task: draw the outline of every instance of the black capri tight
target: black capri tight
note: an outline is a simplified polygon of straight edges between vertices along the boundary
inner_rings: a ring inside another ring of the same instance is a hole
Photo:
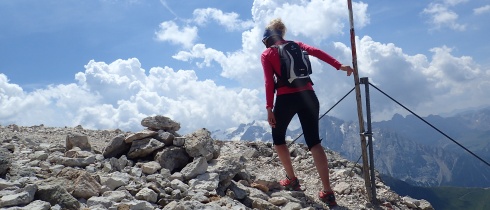
[[[321,141],[319,137],[319,124],[318,120],[319,114],[319,102],[315,92],[311,90],[304,91],[288,94],[280,95],[276,97],[275,106],[273,110],[276,121],[276,126],[272,130],[273,143],[276,145],[286,144],[285,137],[287,128],[295,114],[297,114],[303,131],[305,140],[308,147],[310,149]]]

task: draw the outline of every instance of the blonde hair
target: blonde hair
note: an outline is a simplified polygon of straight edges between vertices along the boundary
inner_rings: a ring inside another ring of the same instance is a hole
[[[281,32],[281,36],[283,39],[286,32],[287,29],[285,25],[282,21],[281,18],[275,18],[277,19],[272,19],[267,26],[266,29],[268,29],[276,31]]]

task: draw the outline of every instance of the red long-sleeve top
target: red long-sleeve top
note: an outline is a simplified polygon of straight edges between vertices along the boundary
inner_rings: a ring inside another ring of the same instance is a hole
[[[266,100],[266,108],[273,108],[274,92],[274,74],[280,77],[281,73],[281,67],[279,55],[277,48],[268,48],[264,50],[261,56],[261,61],[263,68],[264,72]],[[317,48],[308,45],[301,42],[296,42],[303,50],[307,51],[309,55],[316,57],[321,60],[329,64],[335,68],[335,69],[339,70],[342,64],[334,58],[325,52]],[[280,87],[276,90],[278,95],[287,94],[307,90],[313,90],[312,84],[308,83],[306,86],[298,88],[292,88],[286,86]],[[280,41],[275,44],[278,45],[287,41]]]

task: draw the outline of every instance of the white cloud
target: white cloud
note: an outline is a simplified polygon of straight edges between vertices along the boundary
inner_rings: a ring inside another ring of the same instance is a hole
[[[452,49],[445,46],[440,47],[429,50],[434,54],[432,60],[431,66],[428,72],[432,74],[442,81],[448,83],[464,83],[468,81],[474,80],[481,76],[482,76],[482,72],[477,64],[473,61],[471,57],[467,56],[455,57],[451,55]]]
[[[440,29],[446,27],[450,28],[451,29],[459,31],[463,31],[466,29],[466,25],[458,23],[458,21],[459,15],[453,11],[449,9],[447,5],[431,3],[428,7],[423,10],[423,13],[429,15],[430,18],[428,22],[436,29]],[[458,2],[453,2],[456,3]]]
[[[202,127],[213,129],[223,128],[240,123],[247,122],[260,118],[259,114],[262,107],[259,102],[258,91],[250,89],[232,90],[217,85],[211,80],[200,81],[193,71],[175,71],[168,67],[163,68],[159,67],[150,69],[147,76],[138,60],[134,58],[126,60],[117,60],[109,64],[91,61],[85,67],[85,71],[77,73],[76,78],[79,84],[73,84],[52,86],[29,93],[24,92],[19,86],[9,83],[5,75],[0,74],[1,100],[0,106],[2,110],[0,114],[3,123],[14,123],[22,125],[44,124],[50,126],[71,126],[82,125],[86,128],[136,130],[142,129],[140,122],[144,117],[158,115],[168,116],[182,124],[181,132],[191,132]]]
[[[204,25],[211,19],[215,20],[219,24],[223,26],[230,31],[245,30],[250,28],[253,26],[253,22],[249,20],[245,21],[240,20],[238,14],[233,12],[231,13],[224,13],[220,10],[215,8],[207,8],[205,9],[196,9],[193,13],[194,17],[194,21],[199,25]]]
[[[392,43],[385,44],[374,41],[371,37],[366,36],[361,39],[356,41],[357,42],[359,74],[362,77],[369,77],[371,83],[377,86],[385,92],[397,99],[406,106],[412,107],[416,107],[420,101],[429,100],[432,98],[432,92],[426,91],[430,86],[430,82],[427,77],[423,74],[423,69],[427,67],[428,62],[425,56],[420,55],[410,56],[404,53],[401,48]],[[395,103],[391,102],[385,97],[375,93],[376,90],[372,90],[371,99],[371,106],[373,114],[378,121],[381,118],[391,118],[392,114],[399,110]]]
[[[444,46],[431,49],[432,58],[421,54],[411,55],[404,53],[402,49],[391,43],[385,44],[374,41],[371,37],[366,36],[358,40],[358,60],[360,75],[369,77],[372,83],[395,99],[420,115],[447,113],[457,109],[468,108],[490,103],[486,91],[481,88],[488,87],[490,78],[487,71],[482,70],[480,66],[473,61],[471,57],[465,56],[457,57],[451,54],[453,49]],[[396,112],[403,112],[401,108],[389,99],[373,90],[371,94],[371,107],[375,120],[388,119]]]
[[[252,10],[254,20],[264,26],[272,19],[279,17],[284,21],[288,29],[286,37],[293,38],[298,36],[302,36],[312,38],[316,44],[334,35],[342,34],[349,31],[347,5],[347,1],[337,0],[314,0],[306,2],[298,0],[296,1],[255,1]],[[367,13],[367,4],[360,2],[353,2],[353,8],[355,17],[355,27],[360,28],[365,27],[369,22],[369,17]]]
[[[490,5],[487,5],[477,8],[474,9],[474,13],[475,15],[479,15],[483,14],[488,13],[490,12]]]
[[[320,42],[333,35],[343,33],[350,29],[345,24],[348,20],[347,5],[345,1],[337,0],[330,0],[324,1],[317,0],[306,3],[302,1],[290,1],[286,2],[281,6],[282,2],[262,1],[255,1],[252,10],[255,27],[242,33],[242,48],[232,52],[223,52],[210,48],[206,48],[204,44],[197,44],[189,50],[178,52],[173,58],[184,61],[203,59],[203,62],[195,62],[199,67],[210,66],[212,61],[218,62],[223,70],[220,76],[238,81],[242,86],[252,88],[263,86],[262,69],[260,62],[260,54],[265,49],[260,40],[265,26],[270,19],[278,17],[282,18],[288,28],[288,33],[285,38],[292,39],[296,39],[300,36],[313,40],[313,42]],[[224,25],[230,25],[225,23],[247,23],[247,28],[250,22],[238,20],[236,15],[226,15],[222,11],[215,9],[194,10],[195,21],[201,24],[205,23],[212,18],[216,20],[228,20],[226,21],[217,21]],[[353,5],[356,16],[356,27],[363,27],[369,23],[369,18],[367,14],[367,4],[360,2]]]
[[[155,33],[156,35],[156,39],[159,41],[167,41],[172,43],[181,45],[187,48],[191,47],[194,43],[198,37],[197,33],[198,31],[197,27],[186,26],[181,28],[174,22],[172,21],[167,21],[160,23],[159,27],[161,29]]]
[[[68,125],[76,126],[77,121],[74,121],[78,114],[76,110],[80,107],[90,107],[98,102],[100,98],[73,84],[65,85],[49,86],[45,89],[41,89],[28,93],[18,88],[12,88],[15,84],[10,84],[5,80],[1,80],[0,86],[5,87],[11,87],[9,91],[2,95],[2,99],[0,105],[5,112],[0,112],[0,117],[3,123],[14,123],[22,125],[30,125],[39,124],[63,126]]]
[[[207,67],[211,66],[211,62],[214,61],[222,61],[226,59],[226,57],[223,52],[210,48],[205,48],[207,47],[203,44],[195,44],[190,51],[181,51],[172,57],[178,60],[185,61],[190,61],[196,58],[203,58],[203,62],[196,62],[197,67],[202,67],[206,66]]]

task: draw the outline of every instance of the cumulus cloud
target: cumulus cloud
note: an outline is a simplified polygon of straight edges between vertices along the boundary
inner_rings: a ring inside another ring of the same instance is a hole
[[[211,66],[211,61],[217,61],[219,62],[227,59],[223,52],[210,48],[205,48],[207,47],[203,44],[195,44],[190,51],[181,51],[172,57],[178,60],[185,61],[190,61],[196,58],[202,58],[204,62],[196,62],[197,67]]]
[[[34,123],[55,126],[71,126],[82,125],[86,128],[136,130],[142,129],[140,122],[145,116],[164,115],[182,123],[182,132],[190,132],[201,127],[214,128],[225,128],[238,122],[248,122],[258,118],[260,104],[257,90],[248,89],[232,90],[216,85],[213,81],[207,80],[202,81],[198,79],[194,71],[174,70],[169,67],[152,67],[148,73],[142,68],[137,58],[125,60],[117,60],[109,64],[102,62],[90,61],[85,67],[85,71],[77,73],[76,78],[79,83],[73,84],[52,86],[29,93],[24,92],[20,87],[14,84],[10,84],[5,75],[0,74],[1,102],[2,111],[0,115],[4,123],[13,123],[30,125]]]
[[[254,26],[249,30],[242,32],[242,48],[235,51],[225,53],[215,49],[206,47],[204,44],[197,44],[190,49],[178,52],[173,58],[184,61],[196,60],[197,67],[210,66],[213,61],[219,64],[222,70],[221,75],[222,77],[238,81],[243,87],[255,88],[262,85],[262,67],[260,63],[260,54],[265,49],[260,40],[265,26],[271,19],[279,17],[283,19],[288,28],[286,38],[291,39],[305,38],[311,40],[315,43],[319,43],[331,36],[341,34],[350,29],[345,24],[348,20],[347,5],[345,1],[337,0],[314,0],[309,2],[297,1],[255,1],[252,8],[252,13]],[[251,22],[237,20],[238,16],[230,14],[226,15],[221,10],[209,9],[194,10],[195,22],[203,24],[211,20],[216,20],[226,27],[232,23],[239,26],[244,26],[243,22],[248,28]],[[367,4],[361,2],[352,4],[356,15],[356,27],[365,27],[369,22],[369,17],[367,13]]]
[[[250,20],[240,20],[238,14],[233,12],[229,13],[225,13],[218,9],[214,8],[208,8],[204,9],[196,9],[193,13],[194,17],[194,21],[199,25],[204,25],[210,21],[209,19],[216,21],[220,25],[224,26],[226,30],[232,31],[245,30],[253,26],[253,22]]]
[[[155,33],[157,41],[167,41],[176,44],[181,45],[186,48],[188,48],[192,46],[198,37],[198,31],[197,27],[193,26],[185,26],[181,28],[173,21],[166,21],[159,24],[159,30]]]
[[[339,0],[313,0],[308,2],[298,0],[294,1],[255,1],[252,9],[252,13],[255,21],[260,23],[264,26],[271,20],[280,16],[288,28],[288,32],[292,37],[301,36],[312,38],[317,44],[333,35],[342,34],[349,29],[348,22],[347,2]],[[357,28],[362,28],[369,24],[369,17],[367,13],[367,4],[360,2],[354,2],[353,7]]]
[[[453,11],[449,9],[447,5],[437,4],[431,3],[428,7],[423,10],[423,13],[429,15],[430,17],[428,21],[435,29],[439,29],[442,28],[447,27],[451,29],[459,31],[463,31],[466,29],[466,25],[458,23],[458,21],[459,15]]]
[[[453,50],[445,46],[437,47],[430,50],[432,57],[420,54],[412,55],[405,54],[402,49],[391,43],[385,44],[375,41],[370,37],[366,36],[358,41],[358,61],[360,74],[369,77],[372,83],[404,105],[422,115],[448,113],[456,109],[464,107],[477,107],[476,100],[481,104],[488,104],[490,100],[485,97],[485,91],[479,87],[487,87],[489,78],[488,71],[484,70],[468,56],[457,57],[451,54]],[[371,96],[371,106],[375,120],[388,119],[395,113],[404,111],[383,95],[374,92]]]

